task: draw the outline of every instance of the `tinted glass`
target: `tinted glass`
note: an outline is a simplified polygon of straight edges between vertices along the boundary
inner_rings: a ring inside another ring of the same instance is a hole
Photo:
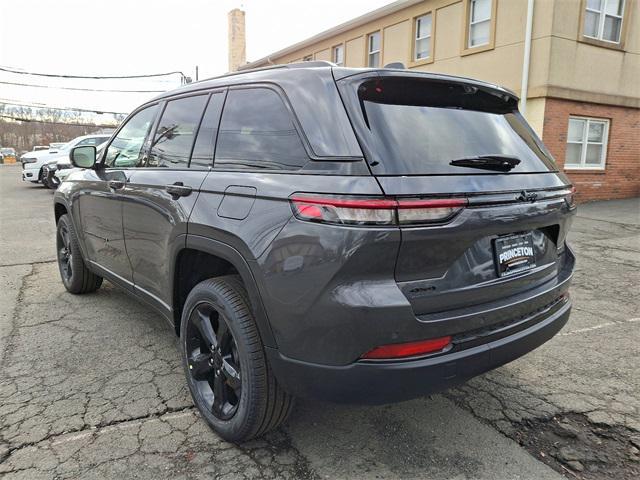
[[[191,158],[190,168],[207,168],[213,166],[214,151],[219,121],[225,95],[222,91],[218,93],[213,93],[210,98],[199,129]]]
[[[262,169],[287,170],[298,169],[308,161],[307,154],[293,124],[290,114],[280,97],[275,91],[264,88],[252,88],[254,89],[232,90],[228,93],[220,125],[215,155],[214,169]]]
[[[556,170],[555,166],[542,145],[517,111],[515,101],[469,86],[407,78],[390,78],[363,83],[358,90],[366,129],[362,132],[370,151],[370,160],[374,173],[392,175],[431,174],[486,174],[487,170],[451,165],[452,160],[485,155],[505,155],[517,157],[522,162],[509,172],[515,173]]]
[[[148,160],[143,166],[148,167],[163,167],[184,168],[188,167],[192,147],[204,108],[209,95],[199,95],[168,101],[155,134]]]
[[[148,133],[155,116],[157,105],[153,105],[140,111],[130,118],[124,126],[118,133],[108,147],[105,158],[105,165],[111,167],[131,167],[136,166],[139,160],[144,141]]]

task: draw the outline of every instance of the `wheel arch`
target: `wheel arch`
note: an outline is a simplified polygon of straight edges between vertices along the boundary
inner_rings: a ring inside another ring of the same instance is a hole
[[[187,295],[191,288],[204,279],[234,273],[240,276],[245,286],[251,303],[250,307],[253,314],[264,345],[275,348],[277,345],[252,271],[248,263],[238,250],[227,244],[210,238],[196,235],[187,235],[183,247],[174,252],[174,256],[172,264],[172,300],[173,320],[175,331],[179,335],[179,331],[183,305]],[[195,270],[190,268],[190,278],[184,279],[183,269],[190,266],[189,259],[192,264],[195,257],[198,261],[195,265]]]
[[[59,200],[54,201],[54,211],[55,223],[57,224],[61,216],[65,214],[69,214],[70,213],[68,208],[66,204]]]

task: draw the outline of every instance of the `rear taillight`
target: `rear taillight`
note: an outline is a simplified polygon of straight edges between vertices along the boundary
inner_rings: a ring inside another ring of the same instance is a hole
[[[437,338],[405,343],[384,345],[374,348],[362,356],[361,359],[378,360],[385,360],[402,358],[419,356],[442,351],[451,344],[451,336]]]
[[[452,199],[403,200],[397,200],[398,220],[400,224],[410,224],[419,223],[440,222],[451,218],[465,206],[467,205],[467,199],[461,198],[454,198]]]
[[[403,225],[442,222],[450,219],[464,207],[468,204],[466,198],[436,199],[393,199],[374,197],[342,197],[325,195],[301,194],[295,194],[290,199],[295,216],[302,220],[326,223],[350,225]]]
[[[391,225],[395,223],[395,200],[370,198],[352,198],[310,195],[294,195],[291,199],[293,210],[297,218],[304,220],[328,223],[355,225],[367,224],[374,225]]]

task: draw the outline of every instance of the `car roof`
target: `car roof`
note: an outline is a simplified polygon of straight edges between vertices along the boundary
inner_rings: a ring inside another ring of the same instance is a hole
[[[136,109],[134,113],[147,106],[182,95],[249,84],[258,84],[282,91],[293,111],[295,118],[301,127],[300,134],[308,145],[312,159],[362,158],[363,154],[356,137],[336,86],[336,80],[359,75],[393,75],[414,76],[470,84],[517,98],[512,92],[492,84],[466,78],[395,68],[344,68],[327,61],[310,61],[283,65],[278,65],[250,70],[244,70],[189,84],[157,96]],[[326,101],[318,102],[319,97]]]
[[[390,67],[374,68],[362,68],[340,67],[329,61],[307,61],[288,64],[280,64],[248,70],[242,70],[188,84],[173,90],[164,92],[150,101],[157,101],[164,98],[199,90],[250,83],[269,82],[277,83],[282,80],[288,78],[303,77],[305,71],[312,70],[321,75],[338,80],[355,75],[379,72],[404,74],[409,73],[425,78],[437,80],[447,80],[479,86],[499,91],[517,98],[514,92],[501,86],[487,82],[467,77]]]

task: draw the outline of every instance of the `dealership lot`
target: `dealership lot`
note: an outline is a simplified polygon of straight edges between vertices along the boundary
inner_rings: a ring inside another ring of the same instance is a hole
[[[444,394],[395,405],[378,407],[337,406],[301,399],[286,426],[267,437],[239,447],[220,441],[201,421],[190,400],[179,363],[174,334],[156,313],[107,284],[92,295],[71,296],[62,287],[54,258],[54,231],[51,191],[20,181],[20,167],[0,166],[0,359],[0,476],[29,479],[61,477],[106,478],[543,478],[634,478],[640,475],[640,333],[640,199],[581,205],[570,238],[579,260],[572,289],[574,308],[569,325],[549,343],[521,359]]]

